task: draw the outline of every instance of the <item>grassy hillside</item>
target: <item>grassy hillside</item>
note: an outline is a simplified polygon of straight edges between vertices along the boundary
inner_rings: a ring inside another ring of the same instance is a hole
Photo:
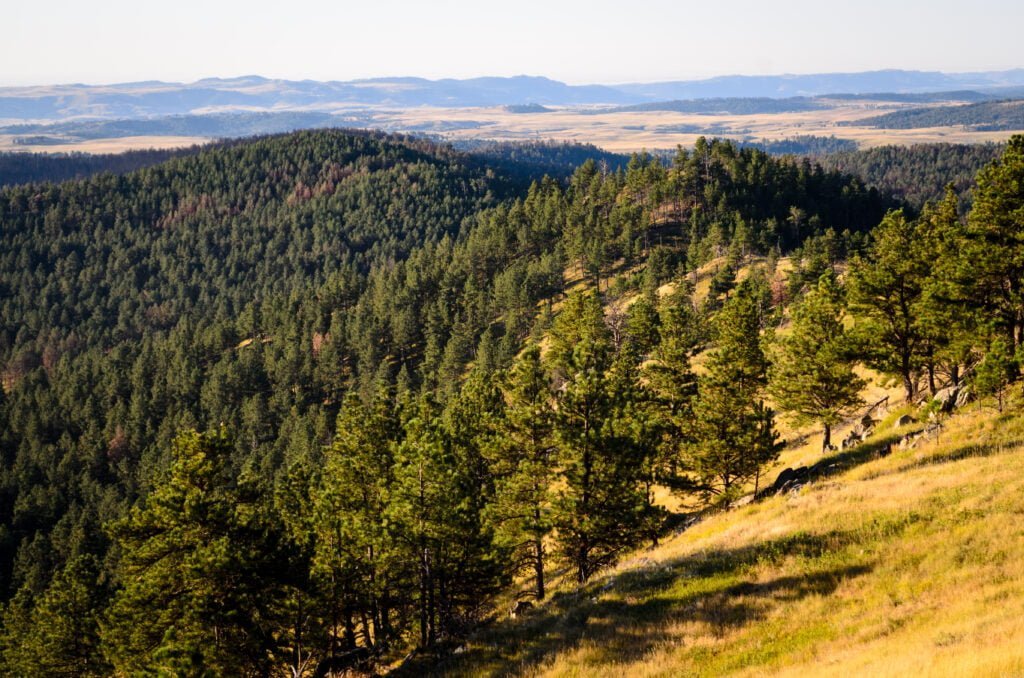
[[[642,549],[580,590],[565,584],[550,600],[519,620],[500,619],[435,670],[454,675],[789,675],[1017,675],[1024,671],[1024,585],[1022,579],[1024,536],[1020,499],[1024,488],[1024,403],[1019,392],[1006,414],[997,414],[990,403],[974,404],[949,419],[938,439],[879,458],[878,450],[921,425],[893,427],[902,410],[891,412],[871,440],[818,462],[819,475],[801,489],[701,519],[653,548]],[[820,461],[811,445],[788,448],[777,468]]]

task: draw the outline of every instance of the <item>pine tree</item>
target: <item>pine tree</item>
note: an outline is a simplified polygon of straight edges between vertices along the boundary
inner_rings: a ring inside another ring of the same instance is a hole
[[[689,284],[679,281],[675,290],[662,301],[659,316],[659,342],[652,353],[652,360],[644,365],[643,374],[648,385],[661,439],[657,457],[654,463],[654,474],[659,481],[676,486],[682,477],[684,444],[690,439],[693,401],[697,388],[697,380],[691,368],[690,356],[700,343],[701,323],[694,309]]]
[[[194,656],[193,664],[217,674],[268,671],[276,642],[273,610],[279,609],[280,561],[275,557],[274,536],[267,516],[252,488],[236,480],[228,459],[233,444],[224,432],[201,434],[193,431],[180,434],[174,444],[169,479],[156,487],[146,500],[112,528],[123,554],[117,576],[123,586],[111,603],[103,635],[106,652],[119,672],[136,673],[158,670],[160,656]]]
[[[818,422],[824,427],[822,450],[830,449],[832,429],[843,417],[862,402],[859,394],[865,382],[853,372],[852,345],[844,327],[841,291],[830,274],[825,274],[814,289],[792,308],[792,333],[777,340],[769,375],[769,391],[779,409],[791,414],[795,424]]]
[[[103,605],[105,590],[98,584],[99,566],[93,556],[75,556],[54,578],[47,590],[31,605],[28,589],[24,589],[5,607],[2,641],[0,645],[0,670],[9,675],[31,675],[64,676],[71,678],[108,675],[112,669],[101,654],[97,614]]]
[[[975,359],[975,344],[979,326],[984,324],[979,316],[979,310],[970,300],[974,280],[971,263],[965,259],[966,246],[964,226],[960,219],[958,208],[959,200],[952,186],[948,186],[942,201],[927,203],[919,221],[923,241],[919,246],[926,248],[932,263],[931,271],[924,284],[920,307],[920,321],[924,342],[923,355],[930,390],[934,394],[938,388],[936,381],[938,373],[943,372],[953,384],[959,383],[963,368],[968,367]]]
[[[917,223],[907,218],[902,211],[890,212],[872,234],[873,239],[866,259],[856,258],[851,262],[848,294],[851,310],[857,319],[856,331],[869,364],[884,372],[897,375],[902,379],[907,401],[912,401],[917,391],[917,376],[926,352],[925,329],[922,325],[922,305],[924,290],[931,267]]]
[[[1024,343],[1024,245],[1021,235],[1024,230],[1024,135],[1015,135],[1008,143],[1001,157],[981,171],[978,175],[972,210],[968,217],[964,245],[963,260],[967,276],[972,281],[971,290],[974,302],[983,306],[1014,348]]]
[[[485,383],[478,382],[470,391],[467,400],[453,402],[445,414],[427,394],[420,398],[410,418],[403,423],[405,435],[395,454],[394,483],[385,519],[394,524],[404,565],[413,575],[410,579],[414,592],[410,601],[415,611],[420,646],[427,647],[467,630],[465,624],[477,620],[483,611],[483,599],[495,592],[502,583],[503,562],[493,549],[493,540],[482,513],[483,506],[493,494],[481,446],[492,424],[486,421],[479,429],[470,422],[470,415],[484,412],[469,403],[492,402],[494,395]]]
[[[614,561],[620,551],[637,540],[642,533],[648,512],[640,480],[645,461],[644,437],[637,429],[645,424],[637,415],[634,389],[636,380],[635,368],[624,354],[621,362],[616,361],[599,298],[592,294],[571,296],[555,323],[550,358],[563,383],[558,393],[555,434],[561,483],[556,503],[555,520],[558,544],[564,559],[571,565],[579,582],[585,582],[600,568]]]
[[[1016,375],[1019,367],[1018,361],[1011,351],[1008,340],[1001,336],[997,336],[992,340],[984,357],[977,367],[974,382],[980,396],[996,396],[998,411],[1002,414],[1005,390]]]
[[[626,332],[628,343],[628,349],[639,356],[646,356],[659,342],[659,334],[660,318],[657,311],[658,305],[657,292],[642,294],[629,308],[626,317]]]
[[[707,360],[705,373],[698,380],[698,395],[694,406],[693,425],[693,442],[689,445],[688,466],[695,479],[695,485],[706,498],[717,497],[727,502],[735,498],[745,482],[757,479],[763,467],[776,459],[782,446],[774,427],[774,412],[764,404],[762,393],[766,380],[767,362],[760,343],[760,315],[757,300],[744,284],[716,317],[717,346]]]
[[[354,392],[348,395],[339,414],[334,441],[328,449],[320,479],[313,491],[316,543],[313,574],[320,580],[328,601],[331,657],[338,651],[338,638],[345,649],[363,646],[387,646],[394,638],[395,629],[392,623],[393,585],[403,572],[396,560],[394,537],[385,520],[388,499],[393,483],[393,449],[398,441],[398,425],[387,389],[380,387],[371,407],[366,407]]]
[[[505,387],[507,413],[499,428],[498,443],[492,453],[492,467],[495,478],[495,494],[493,502],[487,507],[488,520],[493,524],[497,543],[509,551],[513,576],[527,570],[533,576],[534,594],[538,601],[546,596],[545,577],[546,552],[545,541],[552,528],[552,487],[555,475],[552,437],[553,423],[552,394],[542,365],[539,347],[529,346],[517,359],[507,377]]]

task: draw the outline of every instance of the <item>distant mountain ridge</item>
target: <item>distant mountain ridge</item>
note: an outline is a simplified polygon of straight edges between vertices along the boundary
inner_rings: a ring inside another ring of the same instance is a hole
[[[971,89],[983,94],[1005,88],[1024,88],[1024,68],[1004,71],[961,73],[891,70],[854,73],[754,76],[722,76],[709,79],[612,85],[571,85],[541,76],[490,77],[430,80],[416,77],[394,77],[344,81],[280,80],[255,75],[227,78],[205,78],[192,83],[145,81],[104,85],[75,84],[0,88],[0,120],[58,120],[76,117],[103,118],[131,118],[231,111],[332,111],[364,106],[404,108],[418,106],[463,107],[526,105],[634,105],[670,100],[743,97],[784,98],[837,94],[858,95],[881,92],[909,94]]]

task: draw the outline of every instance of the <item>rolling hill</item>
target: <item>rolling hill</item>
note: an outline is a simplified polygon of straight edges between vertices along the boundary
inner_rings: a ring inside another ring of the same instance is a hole
[[[953,106],[930,107],[889,113],[856,121],[857,126],[868,126],[883,129],[912,129],[949,126],[961,126],[982,131],[1017,130],[1024,127],[1024,100],[1000,100]]]

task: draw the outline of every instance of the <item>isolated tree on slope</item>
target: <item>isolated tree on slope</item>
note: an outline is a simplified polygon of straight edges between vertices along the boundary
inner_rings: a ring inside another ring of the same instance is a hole
[[[806,297],[793,308],[792,334],[776,339],[772,365],[769,371],[769,392],[780,409],[789,413],[796,424],[820,422],[824,428],[822,448],[825,452],[831,444],[831,430],[844,416],[861,403],[859,394],[865,383],[853,371],[851,341],[843,325],[843,307],[840,290],[831,275],[826,274]]]

